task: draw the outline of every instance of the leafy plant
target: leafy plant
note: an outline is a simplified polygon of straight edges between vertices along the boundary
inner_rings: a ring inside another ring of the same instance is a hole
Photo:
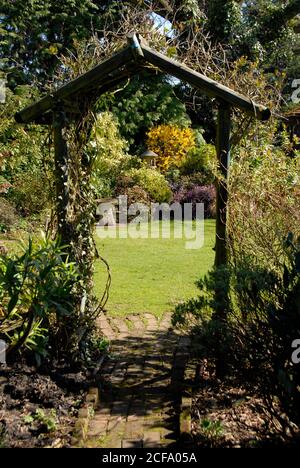
[[[171,198],[172,194],[171,190],[165,177],[155,169],[150,168],[144,165],[140,168],[133,168],[128,171],[126,171],[126,175],[132,180],[133,185],[137,185],[147,192],[151,200],[160,203],[165,202],[169,202]]]
[[[0,196],[0,232],[5,232],[9,231],[18,225],[19,220],[18,216],[14,207],[9,201],[4,198]]]
[[[33,242],[30,238],[28,244],[23,246],[23,252],[19,255],[0,256],[0,335],[8,344],[8,356],[24,348],[34,352],[39,359],[49,353],[53,353],[60,347],[62,352],[67,335],[68,323],[73,310],[73,304],[72,291],[78,279],[78,273],[74,264],[69,262],[58,242],[51,241],[47,239],[42,240],[38,246],[34,247]]]
[[[30,425],[33,423],[34,419],[32,415],[26,415],[25,417],[24,415],[23,421],[25,424]]]
[[[30,216],[32,220],[35,215],[45,213],[51,208],[51,184],[49,187],[49,179],[47,179],[45,174],[41,167],[33,168],[32,166],[31,170],[28,169],[21,174],[15,176],[13,180],[13,184],[9,193],[9,198],[15,205],[19,212],[24,216]]]
[[[99,351],[105,352],[109,348],[110,342],[105,338],[101,338],[103,337],[95,339],[94,344],[95,348]]]
[[[74,45],[75,39],[82,40],[91,36],[91,24],[100,31],[103,18],[101,12],[104,6],[98,7],[96,3],[89,0],[69,0],[59,4],[53,0],[29,0],[24,4],[19,0],[12,3],[1,2],[2,22],[1,27],[2,55],[5,59],[5,67],[10,73],[10,84],[13,85],[25,82],[30,83],[34,78],[44,82],[53,74],[54,69],[58,62],[58,56],[68,49],[74,51]],[[103,2],[109,4],[112,2]]]
[[[222,422],[218,420],[219,421],[214,421],[210,419],[202,419],[200,422],[199,430],[200,428],[200,434],[205,438],[209,440],[210,444],[210,445],[214,445],[223,435],[224,429]]]
[[[296,153],[294,158],[290,157],[291,144],[288,135],[282,133],[280,146],[276,145],[276,128],[273,124],[270,128],[258,127],[255,131],[251,130],[249,136],[235,151],[230,171],[228,233],[232,258],[236,258],[240,265],[244,260],[247,264],[252,263],[254,270],[257,267],[279,271],[282,271],[285,255],[282,240],[292,231],[296,237],[300,234],[299,198],[300,190],[299,168],[300,158]]]
[[[300,238],[296,238],[290,233],[283,244],[283,248],[285,252],[285,260],[281,271],[276,273],[269,269],[254,269],[243,266],[237,267],[234,279],[235,304],[241,313],[232,324],[232,335],[238,337],[243,344],[239,358],[250,364],[251,368],[258,375],[262,392],[266,395],[276,393],[286,413],[296,422],[300,423],[300,395],[299,391],[300,379],[300,371],[299,366],[291,364],[292,341],[300,336],[300,306],[299,302],[300,288]]]
[[[180,167],[180,173],[183,175],[202,174],[203,185],[207,185],[214,182],[217,169],[217,162],[215,146],[213,145],[204,144],[197,145],[197,146],[189,151],[186,157],[183,161]]]
[[[127,200],[128,206],[135,203],[142,203],[148,205],[150,202],[150,197],[148,193],[141,187],[137,185],[132,185],[134,186],[130,186],[122,191],[122,193],[122,194],[127,196]],[[121,194],[121,192],[118,192],[118,194]]]
[[[127,143],[120,135],[118,122],[111,112],[104,112],[97,115],[91,134],[88,146],[88,150],[92,155],[94,161],[93,168],[92,183],[95,190],[96,196],[108,196],[112,195],[116,180],[122,170],[129,163],[130,157],[126,151],[127,147]]]
[[[200,203],[204,203],[204,214],[205,218],[211,218],[215,216],[215,208],[216,194],[214,185],[206,186],[201,186],[190,184],[187,186],[190,188],[185,188],[181,187],[173,196],[173,201],[181,203],[182,205],[186,203],[192,203],[193,220],[196,216],[196,205]]]
[[[15,112],[19,109],[26,106],[32,100],[38,98],[39,94],[33,87],[27,86],[19,86],[13,92],[7,89],[6,96],[6,101],[0,108],[0,192],[5,194],[6,199],[23,215],[30,216],[44,211],[50,208],[52,200],[53,177],[52,172],[54,160],[47,142],[47,133],[42,127],[33,125],[25,127],[16,124],[14,117]]]
[[[55,409],[51,409],[49,413],[47,414],[41,409],[37,409],[33,418],[37,421],[43,426],[45,427],[47,432],[53,432],[56,430],[57,426],[56,420],[57,418]]]
[[[56,431],[57,427],[57,418],[56,411],[53,409],[46,413],[43,409],[37,408],[39,409],[36,409],[35,413],[31,415],[26,415],[23,419],[24,423],[28,425],[31,425],[36,422],[39,426],[40,431],[48,433]]]
[[[187,155],[195,146],[195,136],[193,130],[189,128],[183,128],[173,125],[162,125],[152,128],[147,135],[147,144],[148,148],[158,154],[159,157],[157,163],[158,167],[164,171],[165,171],[171,166],[180,166]]]

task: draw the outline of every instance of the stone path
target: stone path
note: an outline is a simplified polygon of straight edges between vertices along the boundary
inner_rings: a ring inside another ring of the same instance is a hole
[[[169,447],[175,444],[179,438],[179,421],[185,365],[188,359],[189,337],[178,335],[171,327],[171,317],[169,313],[160,320],[150,314],[143,315],[130,315],[123,319],[103,316],[98,320],[98,324],[105,336],[111,340],[111,355],[106,361],[99,374],[100,402],[90,423],[85,446],[89,447],[116,448],[147,447]]]

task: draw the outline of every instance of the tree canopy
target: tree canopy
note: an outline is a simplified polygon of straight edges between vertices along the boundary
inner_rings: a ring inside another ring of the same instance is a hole
[[[1,0],[0,5],[1,10],[0,23],[0,51],[3,67],[8,73],[8,77],[11,85],[27,83],[33,80],[43,83],[50,78],[58,62],[58,57],[68,50],[73,51],[74,41],[88,39],[94,31],[99,31],[103,25],[106,19],[105,15],[116,14],[116,2],[111,0],[67,0],[60,2],[53,0],[16,0],[12,2]]]

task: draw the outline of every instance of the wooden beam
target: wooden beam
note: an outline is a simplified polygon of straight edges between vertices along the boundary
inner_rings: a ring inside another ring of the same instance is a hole
[[[101,84],[101,85],[98,89],[99,96],[100,96],[110,91],[114,91],[116,87],[122,84],[122,83],[126,83],[126,78],[127,80],[136,75],[144,70],[143,68],[138,68],[140,69],[132,70],[127,70],[127,71],[123,73],[119,73],[115,78],[111,80]]]
[[[51,110],[43,114],[35,119],[32,123],[37,125],[41,125],[48,126],[53,124],[53,114],[54,114],[52,110]],[[67,120],[70,121],[74,120],[74,119],[78,118],[79,114],[79,113],[75,111],[75,109],[70,108],[68,109],[64,109],[66,116]]]
[[[127,81],[125,80],[134,76],[140,72],[144,71],[143,67],[138,67],[137,64],[133,64],[133,68],[131,69],[127,67],[115,74],[110,75],[97,86],[86,92],[85,97],[89,98],[96,94],[100,96],[109,91],[113,91],[117,86]],[[70,102],[65,100],[60,102],[61,105],[64,109],[68,121],[72,121],[78,118],[81,112],[80,109],[80,101],[75,105],[70,104]],[[32,123],[40,125],[52,125],[53,121],[53,112],[54,111],[50,110],[35,119]]]
[[[138,61],[142,59],[143,60],[144,59],[144,55],[142,50],[141,45],[137,36],[135,33],[132,33],[127,36],[127,40],[128,44],[132,51],[134,58]]]
[[[162,71],[190,84],[211,97],[219,99],[228,103],[233,107],[237,107],[250,115],[262,120],[267,120],[271,114],[269,109],[264,106],[255,103],[250,99],[211,79],[153,50],[137,35],[133,34],[128,39],[130,46],[98,65],[91,70],[66,84],[52,94],[46,96],[36,103],[17,113],[14,117],[18,123],[26,123],[37,121],[44,114],[51,110],[60,103],[72,100],[75,97],[88,95],[90,91],[102,85],[109,91],[109,75],[112,74],[115,79],[117,75],[122,72],[121,68],[125,66],[136,65],[140,67],[141,63],[148,62],[162,70]],[[136,74],[138,70],[133,70],[131,74]]]
[[[199,89],[210,97],[216,98],[229,103],[232,107],[236,107],[242,110],[248,114],[260,120],[268,120],[271,114],[270,110],[264,106],[257,104],[247,97],[241,94],[236,92],[225,86],[201,74],[178,62],[167,57],[160,53],[153,50],[142,41],[141,45],[146,61],[158,67],[164,72],[190,84],[191,85]]]
[[[34,124],[39,125],[44,125],[48,126],[53,124],[53,113],[54,112],[50,111],[46,113],[41,115],[32,122],[30,123]]]
[[[217,192],[216,199],[216,235],[215,258],[215,266],[218,267],[227,264],[227,253],[228,249],[227,244],[227,235],[226,231],[227,223],[227,213],[228,191],[227,183],[230,158],[230,144],[231,122],[231,109],[227,102],[220,102],[219,104],[217,130],[217,138],[216,145],[218,164],[218,168],[220,173],[220,177],[216,183]]]
[[[69,98],[77,93],[78,94],[91,87],[96,85],[107,78],[107,75],[126,64],[132,61],[133,58],[131,46],[127,48],[101,63],[86,73],[64,85],[51,95],[52,94],[46,96],[36,103],[15,114],[15,118],[18,123],[28,123],[33,121],[40,117],[43,114],[55,106],[58,101],[61,101]]]

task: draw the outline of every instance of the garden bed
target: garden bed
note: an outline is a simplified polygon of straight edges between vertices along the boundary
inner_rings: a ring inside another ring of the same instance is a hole
[[[72,433],[78,411],[82,404],[86,391],[90,384],[88,376],[85,372],[63,367],[54,367],[38,371],[33,367],[23,364],[17,364],[11,367],[0,368],[0,447],[14,448],[57,447],[70,447]]]
[[[274,405],[273,409],[269,407],[264,399],[255,388],[239,383],[236,379],[220,381],[207,369],[202,372],[200,385],[194,393],[192,408],[192,430],[193,440],[199,448],[251,448],[298,447],[300,442],[300,430],[292,434],[287,420],[278,405]],[[280,416],[286,423],[286,427],[282,427],[279,421]]]

